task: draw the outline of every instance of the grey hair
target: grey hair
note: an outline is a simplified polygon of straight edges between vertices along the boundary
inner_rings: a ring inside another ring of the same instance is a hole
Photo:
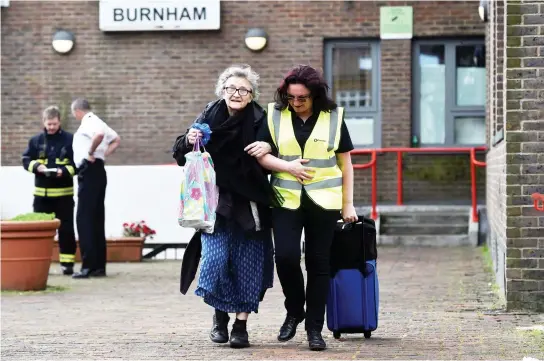
[[[223,97],[223,89],[225,84],[230,77],[239,77],[244,78],[250,83],[252,90],[252,99],[257,100],[260,94],[259,89],[259,82],[260,78],[259,74],[252,70],[251,66],[246,64],[240,65],[233,65],[224,70],[219,77],[217,81],[215,93],[218,97]]]
[[[71,109],[74,111],[75,110],[90,111],[91,109],[91,107],[89,103],[86,99],[81,98],[77,98],[79,99],[74,100],[71,105]]]

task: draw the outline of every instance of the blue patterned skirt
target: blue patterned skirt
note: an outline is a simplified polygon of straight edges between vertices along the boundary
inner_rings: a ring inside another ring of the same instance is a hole
[[[229,313],[250,312],[257,313],[262,293],[273,286],[274,268],[272,239],[270,231],[265,237],[257,239],[248,239],[240,226],[233,222],[217,222],[214,234],[201,233],[202,249],[200,265],[200,272],[198,284],[195,294],[203,298],[204,302],[216,309]]]

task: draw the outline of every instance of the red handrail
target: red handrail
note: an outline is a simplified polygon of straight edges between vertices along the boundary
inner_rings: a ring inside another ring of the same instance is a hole
[[[377,198],[377,184],[376,180],[377,178],[376,153],[375,151],[371,153],[371,159],[368,163],[362,164],[353,164],[353,169],[362,169],[371,168],[371,176],[372,180],[371,187],[372,187],[371,192],[371,198],[372,206],[371,215],[372,219],[377,220],[377,212],[376,208]],[[362,150],[355,150],[350,153],[353,154],[368,154],[366,153],[357,153]]]
[[[544,194],[535,193],[531,195],[532,198],[534,203],[534,207],[536,210],[544,212]],[[539,202],[543,203],[541,204],[543,205],[539,206]]]
[[[484,151],[488,148],[483,147],[463,148],[434,147],[432,148],[410,148],[406,147],[390,148],[364,149],[356,149],[351,152],[352,155],[358,155],[371,154],[371,159],[368,163],[362,164],[353,164],[354,169],[361,169],[372,168],[372,174],[371,179],[372,183],[371,206],[371,218],[377,220],[377,164],[376,159],[377,153],[397,153],[397,205],[403,205],[403,168],[402,157],[403,153],[434,153],[438,152],[459,153],[470,152],[471,182],[472,206],[472,221],[478,222],[476,184],[476,174],[475,170],[476,166],[485,166],[487,163],[475,160],[475,155],[476,151]]]

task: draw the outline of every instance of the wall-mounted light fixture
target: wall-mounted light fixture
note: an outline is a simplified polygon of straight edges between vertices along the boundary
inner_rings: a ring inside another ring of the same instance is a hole
[[[253,51],[259,51],[263,50],[266,46],[268,41],[268,36],[266,32],[261,28],[252,28],[248,30],[245,36],[245,43],[248,48]]]
[[[480,17],[483,22],[487,22],[488,21],[489,9],[489,0],[480,0],[480,3],[478,8],[478,12]]]
[[[73,48],[75,44],[75,38],[72,32],[65,30],[57,30],[53,37],[52,44],[54,50],[58,53],[62,54],[66,54],[70,52]]]

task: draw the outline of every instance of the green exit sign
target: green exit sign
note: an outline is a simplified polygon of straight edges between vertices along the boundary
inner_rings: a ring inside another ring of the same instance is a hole
[[[380,7],[380,35],[381,39],[411,39],[413,34],[413,8],[409,6],[400,6],[396,7]]]

